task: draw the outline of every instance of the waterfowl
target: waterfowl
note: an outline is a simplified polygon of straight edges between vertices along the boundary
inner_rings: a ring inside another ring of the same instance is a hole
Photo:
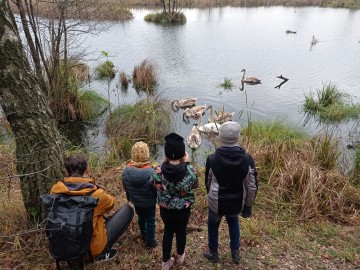
[[[178,100],[179,99],[174,100],[171,102],[171,106],[173,109],[173,110],[177,111],[180,109],[178,108],[183,108],[195,106],[196,100],[197,102],[197,97],[193,98],[185,98]]]
[[[207,107],[206,104],[204,105],[198,105],[190,108],[186,108],[183,114],[183,120],[185,116],[188,118],[190,117],[195,118],[197,118],[204,114]]]
[[[223,123],[227,121],[230,121],[235,114],[235,112],[225,112],[224,109],[224,105],[222,105],[222,110],[219,112],[215,112],[215,115],[214,113],[213,106],[211,105],[209,105],[207,109],[208,110],[209,108],[210,112],[210,115],[208,119],[208,122],[214,122],[222,124]]]
[[[207,123],[203,125],[202,124],[202,116],[200,116],[199,124],[198,124],[197,128],[199,131],[208,135],[214,134],[218,134],[219,133],[219,129],[221,125],[220,123],[213,122]]]
[[[190,148],[194,150],[195,149],[199,147],[201,143],[201,138],[199,130],[197,128],[197,124],[194,124],[188,137],[187,138],[187,143]]]
[[[245,74],[246,70],[244,69],[242,69],[241,72],[243,72],[243,76],[241,80],[242,83],[251,84],[261,84],[261,79],[259,79],[255,77],[252,76],[250,77],[245,78]]]

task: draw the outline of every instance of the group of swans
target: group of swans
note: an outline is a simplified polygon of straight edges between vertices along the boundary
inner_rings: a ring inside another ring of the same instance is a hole
[[[231,121],[231,119],[235,114],[235,112],[225,112],[223,105],[221,111],[214,114],[214,110],[212,105],[209,105],[206,109],[206,105],[201,105],[199,110],[195,110],[196,112],[196,118],[199,118],[199,124],[194,124],[187,139],[188,146],[193,150],[199,147],[201,143],[201,133],[208,135],[215,135],[219,133],[219,128],[224,122]],[[210,115],[208,119],[208,123],[202,124],[202,117],[206,110],[210,110]]]
[[[180,109],[184,109],[183,118],[185,122],[189,123],[189,118],[200,119],[198,124],[194,124],[187,138],[187,143],[191,149],[195,149],[199,147],[201,143],[201,134],[199,133],[204,133],[208,135],[213,134],[218,134],[220,126],[224,123],[231,120],[235,113],[236,112],[225,112],[223,105],[221,111],[214,113],[213,105],[206,106],[206,104],[202,105],[195,105],[197,98],[184,98],[179,100],[175,100],[171,102],[171,106],[175,112]],[[245,77],[246,70],[242,68],[243,75],[241,80],[242,84],[251,84],[249,85],[261,84],[261,79],[253,76]],[[207,123],[202,125],[202,117],[205,113],[206,110],[210,110],[210,115]]]
[[[195,149],[199,147],[201,143],[201,133],[208,135],[214,135],[218,134],[220,126],[225,122],[230,121],[235,114],[235,112],[225,112],[223,105],[221,111],[215,111],[212,105],[207,106],[206,104],[202,105],[195,105],[197,98],[193,98],[189,97],[178,100],[173,100],[171,103],[171,107],[177,112],[180,108],[184,109],[183,116],[184,122],[190,123],[189,118],[199,119],[199,123],[194,125],[186,139],[188,144],[191,149]],[[202,117],[208,109],[210,111],[210,115],[208,119],[208,123],[202,124]]]

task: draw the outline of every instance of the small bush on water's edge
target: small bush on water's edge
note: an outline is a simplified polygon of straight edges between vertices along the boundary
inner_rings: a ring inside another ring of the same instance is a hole
[[[130,158],[130,152],[132,144],[141,140],[149,144],[149,146],[153,146],[161,141],[165,135],[169,133],[172,128],[173,124],[172,112],[170,106],[169,107],[170,102],[158,95],[154,97],[150,95],[145,99],[139,101],[134,104],[125,104],[117,108],[111,113],[106,121],[105,128],[105,132],[107,136],[111,141],[111,148],[115,147],[117,154],[120,159],[126,159]]]
[[[305,96],[305,101],[303,105],[303,110],[307,115],[307,119],[313,117],[317,118],[322,122],[340,122],[347,119],[357,119],[360,115],[360,104],[352,104],[350,96],[346,94],[341,92],[336,86],[329,83],[328,85],[324,85],[322,89],[317,89],[316,94],[311,91],[309,95]]]

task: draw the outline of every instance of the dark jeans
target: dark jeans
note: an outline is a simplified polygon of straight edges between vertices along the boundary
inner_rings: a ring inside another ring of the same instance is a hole
[[[186,228],[191,212],[190,208],[179,210],[173,210],[160,207],[160,214],[165,226],[164,231],[162,246],[163,258],[163,262],[167,262],[171,256],[172,243],[174,234],[176,235],[176,246],[177,252],[180,256],[184,253],[186,244]]]
[[[103,252],[109,251],[118,239],[125,231],[128,227],[134,215],[134,211],[131,206],[126,204],[127,205],[124,205],[118,210],[108,219],[107,219],[105,223],[106,225],[108,242]]]
[[[209,209],[208,216],[208,242],[209,248],[212,253],[218,253],[218,232],[220,223],[223,215],[219,215],[215,213]],[[240,249],[240,228],[238,215],[225,215],[226,220],[228,225],[230,238],[230,247],[231,251],[235,251]]]
[[[155,232],[156,220],[155,216],[156,210],[156,205],[149,207],[139,207],[135,206],[135,210],[138,216],[138,224],[141,234],[143,240],[150,241],[155,239]]]

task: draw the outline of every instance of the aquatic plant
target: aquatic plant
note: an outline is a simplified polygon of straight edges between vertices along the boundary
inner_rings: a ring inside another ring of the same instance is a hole
[[[146,90],[150,94],[153,90],[157,82],[155,70],[153,64],[151,64],[149,60],[145,59],[138,65],[134,67],[133,73],[132,75],[133,79],[133,83],[136,89],[139,90]]]
[[[169,133],[173,125],[172,111],[169,105],[169,101],[164,99],[159,95],[155,96],[149,96],[145,99],[139,101],[134,104],[125,104],[115,109],[108,117],[105,124],[105,132],[107,137],[115,142],[111,144],[118,148],[119,155],[122,158],[129,158],[128,154],[131,153],[124,148],[124,145],[128,145],[129,139],[132,143],[141,140],[153,146],[160,142],[165,135]]]
[[[129,84],[129,79],[125,72],[120,72],[119,77],[121,85],[122,88],[127,89]]]
[[[329,83],[328,85],[324,85],[322,89],[317,89],[315,93],[310,91],[309,95],[305,95],[305,100],[302,109],[307,115],[307,122],[311,116],[319,119],[320,121],[329,122],[340,122],[347,119],[357,119],[360,115],[360,104],[356,103],[357,104],[352,103],[352,100],[350,96],[340,91],[336,85]]]
[[[108,103],[106,99],[94,91],[83,88],[84,84],[78,77],[87,77],[84,72],[79,73],[79,69],[73,67],[85,66],[84,65],[73,60],[70,61],[62,61],[59,69],[59,73],[55,81],[53,82],[56,87],[48,93],[48,100],[49,106],[59,124],[65,124],[74,121],[78,121],[84,124],[90,124],[90,122],[94,121],[103,114]]]
[[[115,67],[112,61],[106,60],[105,62],[97,66],[95,70],[95,78],[98,80],[106,81],[110,80],[110,81],[115,78],[116,74],[114,67]]]
[[[223,82],[219,83],[218,87],[223,88],[226,90],[230,90],[235,87],[234,83],[233,83],[231,78],[229,78],[225,77]]]

